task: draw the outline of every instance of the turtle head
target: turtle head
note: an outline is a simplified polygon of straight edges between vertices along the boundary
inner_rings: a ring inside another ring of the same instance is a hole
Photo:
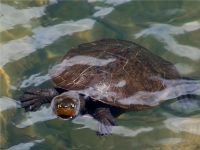
[[[80,107],[80,103],[79,98],[76,98],[76,96],[73,96],[69,94],[67,93],[68,92],[64,93],[55,97],[52,101],[52,105],[53,111],[57,116],[63,119],[72,119],[76,117],[79,113]]]

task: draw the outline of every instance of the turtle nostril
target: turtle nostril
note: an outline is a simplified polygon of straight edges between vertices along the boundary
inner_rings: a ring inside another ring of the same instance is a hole
[[[61,107],[60,103],[58,106],[57,104],[57,108],[61,108]]]

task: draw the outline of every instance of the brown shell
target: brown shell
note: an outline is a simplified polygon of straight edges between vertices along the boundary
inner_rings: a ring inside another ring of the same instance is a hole
[[[79,45],[79,46],[68,51],[68,52],[63,58],[60,64],[54,67],[52,78],[57,87],[69,90],[74,90],[80,93],[85,94],[91,97],[95,100],[98,100],[108,104],[128,109],[140,110],[146,108],[156,105],[157,101],[151,94],[164,90],[166,87],[163,80],[167,80],[179,78],[179,74],[175,68],[171,63],[152,53],[150,51],[139,45],[129,41],[106,39],[105,40],[101,40]]]

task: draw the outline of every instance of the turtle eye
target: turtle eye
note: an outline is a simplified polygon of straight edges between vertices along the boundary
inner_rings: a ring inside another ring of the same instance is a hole
[[[75,104],[73,103],[71,103],[71,108],[75,108]]]

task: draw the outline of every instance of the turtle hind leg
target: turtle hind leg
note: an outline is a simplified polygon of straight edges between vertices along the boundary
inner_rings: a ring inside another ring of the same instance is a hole
[[[97,126],[97,135],[101,136],[110,135],[112,131],[112,126],[115,126],[116,125],[116,121],[114,117],[112,115],[109,109],[110,108],[97,108],[94,115],[94,118],[99,121],[98,125]]]
[[[21,107],[25,109],[25,111],[34,111],[38,110],[41,105],[46,103],[50,103],[54,97],[60,94],[61,90],[57,88],[44,88],[46,89],[40,88],[29,88],[25,90],[23,95],[18,99],[20,99]]]

